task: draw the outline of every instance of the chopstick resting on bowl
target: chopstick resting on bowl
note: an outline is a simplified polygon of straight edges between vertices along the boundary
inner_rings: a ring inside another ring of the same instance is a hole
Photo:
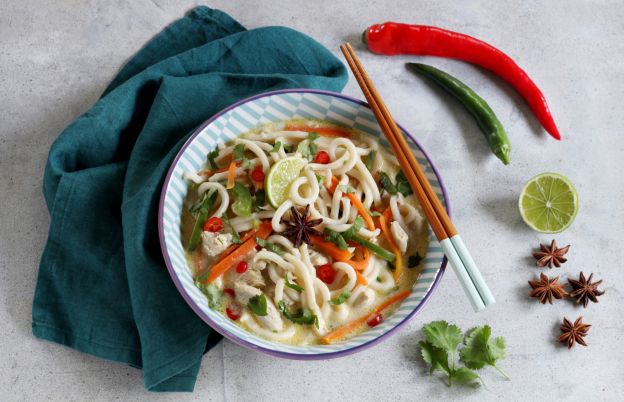
[[[405,138],[395,122],[350,44],[345,42],[340,48],[368,102],[384,134],[388,140],[407,179],[422,207],[425,215],[445,254],[452,266],[475,311],[478,311],[495,302],[494,298],[461,238],[410,149]]]

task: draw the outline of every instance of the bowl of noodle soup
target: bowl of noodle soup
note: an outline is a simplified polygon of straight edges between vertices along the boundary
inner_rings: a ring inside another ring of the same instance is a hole
[[[325,359],[346,355],[372,346],[398,330],[422,308],[441,279],[447,260],[432,234],[367,103],[334,92],[303,89],[268,92],[238,102],[209,119],[194,132],[180,150],[165,177],[159,208],[159,236],[164,259],[175,286],[194,312],[212,328],[239,345],[279,357],[298,359]],[[434,189],[448,210],[448,199],[437,170],[413,137],[401,127]]]

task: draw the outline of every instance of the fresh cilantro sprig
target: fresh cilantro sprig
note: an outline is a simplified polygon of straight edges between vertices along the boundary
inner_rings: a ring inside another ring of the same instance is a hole
[[[318,150],[318,146],[314,141],[319,138],[319,134],[311,131],[308,135],[307,141],[305,140],[300,142],[296,151],[301,154],[304,159],[305,157],[308,161],[312,161],[316,155]]]
[[[480,376],[474,371],[482,368],[486,365],[490,365],[496,369],[507,379],[510,378],[496,366],[496,361],[505,357],[505,339],[501,337],[490,339],[491,330],[490,326],[476,327],[465,336],[457,325],[451,325],[444,321],[434,321],[424,326],[425,339],[419,343],[423,360],[430,365],[430,374],[440,370],[448,376],[448,387],[452,386],[453,382],[464,385],[475,387],[479,385],[478,381],[483,382]],[[463,344],[465,346],[458,352],[465,367],[457,367],[456,360],[458,347]]]
[[[395,177],[395,182],[393,183],[392,179],[384,172],[380,172],[379,179],[380,184],[382,190],[386,191],[388,194],[393,195],[400,193],[407,196],[413,193],[408,181],[403,171],[399,171]]]

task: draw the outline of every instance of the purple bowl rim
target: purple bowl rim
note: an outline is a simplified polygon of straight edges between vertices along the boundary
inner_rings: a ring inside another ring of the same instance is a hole
[[[302,354],[278,351],[254,344],[231,333],[220,326],[201,310],[199,306],[194,303],[175,273],[165,242],[163,220],[165,195],[176,165],[183,154],[195,138],[209,125],[226,113],[245,103],[261,98],[289,93],[310,93],[330,96],[350,101],[370,109],[368,103],[356,98],[332,91],[303,88],[292,88],[265,92],[254,95],[238,101],[220,111],[197,127],[178,152],[172,163],[166,175],[162,186],[158,211],[158,224],[159,240],[163,257],[169,273],[178,291],[186,302],[197,315],[213,329],[229,340],[241,346],[276,357],[297,360],[319,360],[336,358],[345,356],[368,349],[395,334],[399,329],[407,324],[425,305],[438,285],[445,271],[447,260],[444,256],[442,262],[429,289],[417,306],[400,322],[386,332],[369,341],[348,349],[326,353],[310,354]],[[427,160],[438,180],[449,216],[451,215],[451,210],[447,192],[440,174],[427,153],[414,136],[397,123],[398,126],[419,149]]]

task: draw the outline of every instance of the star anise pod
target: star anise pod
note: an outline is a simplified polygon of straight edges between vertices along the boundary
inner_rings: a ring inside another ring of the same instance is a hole
[[[529,296],[539,298],[540,303],[544,304],[548,301],[552,305],[553,297],[556,299],[561,299],[568,296],[568,294],[564,288],[564,285],[558,282],[558,277],[550,278],[542,273],[539,281],[527,281],[533,290],[530,292]]]
[[[605,291],[601,291],[596,287],[602,283],[602,279],[596,282],[592,282],[593,273],[586,279],[583,272],[581,272],[578,280],[568,279],[569,284],[572,286],[573,290],[570,294],[570,296],[576,299],[576,303],[582,303],[585,308],[587,307],[589,300],[595,303],[599,302],[598,301],[597,297],[602,295]]]
[[[564,318],[563,324],[560,328],[562,332],[558,339],[560,343],[561,342],[567,344],[568,349],[570,349],[577,343],[587,347],[584,337],[586,336],[591,325],[583,323],[582,320],[583,317],[579,317],[573,324],[566,318]]]
[[[568,251],[570,247],[570,244],[562,248],[558,248],[555,240],[553,238],[549,247],[543,244],[540,244],[540,251],[533,253],[533,257],[537,259],[536,265],[540,267],[548,266],[550,268],[554,266],[559,267],[568,260],[564,256]]]
[[[307,205],[301,215],[295,207],[290,208],[291,216],[291,220],[283,219],[281,222],[287,226],[287,229],[280,233],[282,235],[292,240],[295,247],[299,247],[304,242],[310,245],[310,235],[322,236],[322,234],[317,230],[313,228],[323,222],[322,219],[309,220],[309,205]]]

